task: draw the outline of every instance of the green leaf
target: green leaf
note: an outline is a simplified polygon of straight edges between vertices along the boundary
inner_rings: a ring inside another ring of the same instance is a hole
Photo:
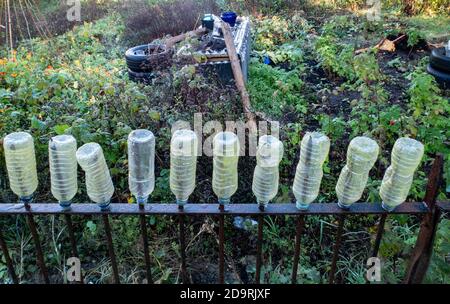
[[[44,130],[46,127],[46,123],[40,120],[34,116],[33,116],[31,120],[31,127],[34,129],[40,130]]]
[[[54,132],[58,135],[60,135],[64,134],[67,129],[71,127],[70,126],[66,124],[61,124],[63,125],[57,125],[53,127]]]

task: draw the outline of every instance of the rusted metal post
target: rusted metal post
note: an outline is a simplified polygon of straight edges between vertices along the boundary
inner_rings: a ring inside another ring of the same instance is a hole
[[[120,281],[118,269],[117,265],[115,252],[112,238],[111,229],[109,221],[109,218],[107,214],[103,214],[102,216],[105,230],[105,232],[107,243],[109,254],[111,260],[111,264],[113,273],[114,284],[120,284]]]
[[[429,213],[425,214],[422,220],[417,240],[410,259],[404,283],[411,284],[417,284],[422,282],[426,274],[432,253],[434,240],[440,216],[439,208],[435,208],[437,198],[442,179],[443,165],[443,156],[439,153],[435,159],[428,180],[426,192],[424,200],[429,209]]]
[[[78,257],[79,259],[79,256],[77,248],[75,235],[74,233],[72,220],[70,214],[65,214],[65,218],[69,236],[70,241],[71,245],[72,255],[74,257]],[[80,274],[81,278],[82,279],[78,282],[77,283],[83,284],[84,281],[83,278],[82,274]]]
[[[224,215],[220,213],[219,218],[219,284],[224,284],[224,270],[225,266],[224,255]],[[223,203],[219,205],[219,211],[220,209],[221,213],[225,211]]]
[[[343,214],[338,216],[338,227],[336,235],[336,239],[333,251],[333,255],[330,272],[329,277],[329,284],[333,284],[334,280],[339,252],[341,246],[341,242],[344,224],[345,217]]]
[[[297,276],[299,260],[300,260],[301,238],[304,227],[304,215],[299,215],[297,218],[296,230],[295,243],[295,250],[294,255],[293,266],[291,282],[292,284],[296,284],[297,282]]]
[[[48,275],[48,271],[45,264],[44,256],[42,250],[38,233],[36,228],[36,224],[34,220],[33,216],[30,212],[27,216],[28,225],[30,229],[35,246],[36,254],[37,258],[37,262],[41,271],[41,274],[44,280],[45,284],[50,284],[49,276]]]
[[[65,214],[66,225],[67,225],[70,242],[71,243],[72,255],[75,257],[79,257],[77,248],[76,243],[75,235],[73,230],[73,226],[71,217],[69,214]]]
[[[2,233],[0,228],[0,246],[2,250],[5,260],[8,271],[12,281],[13,281],[14,284],[18,284],[19,282],[18,278],[15,272],[12,260],[11,260],[7,246],[2,234]]]
[[[181,255],[181,271],[183,284],[189,284],[189,279],[187,274],[186,257],[186,253],[185,232],[185,216],[180,214],[179,219],[179,236]]]
[[[263,232],[263,226],[264,220],[263,215],[259,215],[258,218],[258,225],[257,246],[256,269],[255,278],[255,282],[256,284],[260,284],[260,279],[262,260],[262,252]]]
[[[146,267],[146,271],[147,283],[149,284],[153,284],[153,280],[151,270],[151,262],[150,258],[149,247],[147,229],[146,218],[144,214],[140,214],[140,223],[143,241],[144,252],[144,256]]]
[[[374,246],[372,253],[372,257],[377,257],[381,242],[384,231],[385,223],[387,217],[387,213],[385,213],[380,216],[379,225],[378,223],[377,233],[375,241]]]

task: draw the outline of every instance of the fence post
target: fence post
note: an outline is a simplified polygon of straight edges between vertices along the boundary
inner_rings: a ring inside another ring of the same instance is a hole
[[[432,167],[429,177],[424,200],[430,210],[429,213],[425,214],[422,220],[417,240],[410,259],[404,283],[409,284],[417,284],[422,282],[426,274],[432,253],[434,239],[440,215],[438,208],[435,208],[436,200],[442,180],[443,161],[443,157],[441,154],[437,154]]]

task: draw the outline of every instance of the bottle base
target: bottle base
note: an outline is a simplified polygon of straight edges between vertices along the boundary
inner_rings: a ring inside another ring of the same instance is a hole
[[[25,205],[29,205],[33,200],[33,195],[28,195],[30,196],[24,196],[19,198],[19,202],[24,204]]]
[[[230,198],[220,198],[219,200],[218,198],[218,203],[221,205],[226,205],[230,203]]]
[[[65,211],[70,210],[71,208],[71,202],[69,201],[65,201],[67,202],[59,202],[59,204],[62,210]]]
[[[389,212],[393,211],[396,207],[397,206],[390,206],[386,205],[383,201],[381,205],[383,209]]]
[[[148,197],[137,197],[136,200],[137,204],[141,206],[144,206],[148,201]]]
[[[303,203],[298,201],[296,201],[296,207],[299,211],[300,210],[304,211],[308,209],[310,204]]]
[[[98,206],[100,207],[101,211],[106,211],[110,210],[110,202],[106,202],[108,203],[99,203]]]
[[[186,205],[188,201],[187,199],[185,200],[178,200],[177,198],[176,202],[179,207],[182,207]]]
[[[259,210],[264,211],[264,209],[268,206],[269,202],[262,202],[258,201],[258,206]]]

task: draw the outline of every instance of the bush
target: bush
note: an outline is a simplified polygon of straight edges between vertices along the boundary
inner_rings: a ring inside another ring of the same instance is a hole
[[[214,0],[200,0],[170,1],[149,5],[147,1],[140,0],[128,1],[121,13],[125,21],[126,30],[125,31],[125,40],[133,44],[143,44],[148,43],[155,39],[160,38],[166,35],[175,35],[192,30],[201,25],[201,20],[204,13],[219,13],[219,8]]]

